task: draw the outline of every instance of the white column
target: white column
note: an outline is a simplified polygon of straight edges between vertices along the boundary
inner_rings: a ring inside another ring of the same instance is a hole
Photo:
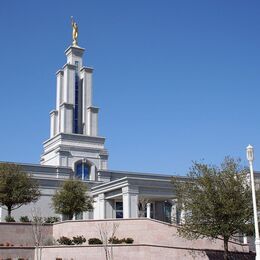
[[[56,74],[56,103],[56,110],[59,110],[59,107],[62,102],[63,104],[63,76],[64,74],[62,70],[59,70]]]
[[[151,218],[151,203],[147,203],[146,205],[147,209],[147,218]]]
[[[75,66],[70,64],[65,64],[63,68],[64,73],[63,82],[63,100],[65,103],[74,104],[75,94],[74,96],[75,84]]]
[[[185,214],[186,214],[185,210],[181,209],[180,216],[180,224],[185,224]]]
[[[57,79],[56,80],[56,108],[57,112],[56,119],[56,134],[60,133],[60,104],[64,103],[63,102],[63,76],[64,74],[62,70],[59,70],[56,74]]]
[[[86,120],[85,127],[84,127],[86,130],[86,135],[87,135],[91,136],[92,132],[91,134],[91,125],[92,117],[91,119],[92,114],[90,109],[87,109],[86,112]]]
[[[123,199],[123,218],[137,218],[138,216],[138,196],[139,192],[137,187],[131,187],[127,186],[123,188],[122,187]]]
[[[125,187],[122,189],[123,193],[123,216],[124,220],[126,218],[130,218],[130,195],[128,191],[128,187]]]
[[[56,110],[52,110],[50,113],[50,138],[51,138],[57,134],[57,116],[58,112]]]
[[[88,108],[92,106],[92,76],[93,70],[94,69],[90,68],[83,67],[81,70],[81,79],[83,80],[82,91],[83,96],[82,113],[82,117],[84,126],[83,130],[83,134],[88,135],[90,135],[90,129],[91,119],[89,118],[91,115],[87,110],[89,109]]]
[[[88,107],[87,112],[87,132],[86,134],[90,136],[97,136],[98,134],[98,114],[99,108],[95,107]]]
[[[102,194],[100,194],[98,195],[99,209],[99,219],[105,219],[105,197],[103,192]]]
[[[73,131],[73,105],[71,104],[62,103],[60,107],[60,132],[67,133],[72,133]]]

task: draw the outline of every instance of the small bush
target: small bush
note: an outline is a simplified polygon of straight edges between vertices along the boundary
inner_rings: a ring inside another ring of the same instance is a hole
[[[15,219],[11,216],[6,216],[5,219],[6,222],[15,222]]]
[[[44,218],[44,222],[47,223],[53,223],[61,221],[60,220],[60,218],[55,216],[50,216],[52,217],[48,217]]]
[[[7,241],[5,244],[6,247],[9,247],[10,245],[9,241],[8,243]]]
[[[51,236],[47,237],[45,240],[44,238],[43,245],[45,246],[49,246],[57,244],[55,239],[52,237]]]
[[[4,246],[4,244],[2,243],[0,243],[0,246]]]
[[[44,222],[43,217],[39,216],[33,216],[32,221],[32,222],[37,223],[43,223]]]
[[[58,243],[62,245],[73,245],[73,242],[70,238],[63,236],[58,239],[57,240]]]
[[[86,238],[82,236],[76,236],[78,237],[73,237],[73,242],[75,245],[79,245],[85,243],[86,242]]]
[[[101,240],[97,238],[90,238],[88,241],[89,244],[103,244]]]
[[[29,216],[21,216],[19,220],[21,221],[19,222],[30,222],[29,218],[27,217]]]
[[[131,238],[127,237],[129,238],[124,239],[124,242],[127,244],[133,244],[134,240],[135,239]]]
[[[122,244],[124,241],[124,239],[120,239],[115,236],[110,238],[109,238],[108,242],[114,244]]]

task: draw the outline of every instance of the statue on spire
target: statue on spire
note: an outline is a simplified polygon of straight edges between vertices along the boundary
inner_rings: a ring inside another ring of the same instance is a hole
[[[73,16],[71,16],[72,32],[72,38],[73,40],[72,45],[74,46],[78,46],[77,37],[78,39],[78,26],[76,22],[74,21]]]

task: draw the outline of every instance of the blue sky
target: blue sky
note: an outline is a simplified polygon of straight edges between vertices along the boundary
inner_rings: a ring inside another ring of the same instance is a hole
[[[110,154],[109,169],[138,171],[185,175],[193,161],[203,159],[208,163],[219,164],[227,154],[241,159],[246,165],[245,148],[250,142],[255,148],[255,169],[260,170],[260,1],[220,0],[216,1],[206,0],[123,1],[118,0],[74,1],[15,1],[2,1],[0,7],[1,41],[0,83],[1,91],[0,114],[0,160],[9,161],[38,163],[42,149],[42,142],[49,137],[49,112],[55,107],[55,91],[56,83],[55,72],[65,64],[64,50],[71,44],[70,15],[74,16],[79,25],[79,45],[85,48],[85,65],[94,67],[94,104],[100,108],[99,121],[99,131],[101,136],[107,137],[106,146]]]

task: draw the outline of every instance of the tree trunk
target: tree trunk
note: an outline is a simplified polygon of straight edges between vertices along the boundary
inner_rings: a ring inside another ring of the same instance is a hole
[[[7,207],[8,213],[8,217],[11,217],[11,206],[9,206]]]
[[[224,237],[224,260],[228,260],[228,244],[229,238],[228,237]]]

